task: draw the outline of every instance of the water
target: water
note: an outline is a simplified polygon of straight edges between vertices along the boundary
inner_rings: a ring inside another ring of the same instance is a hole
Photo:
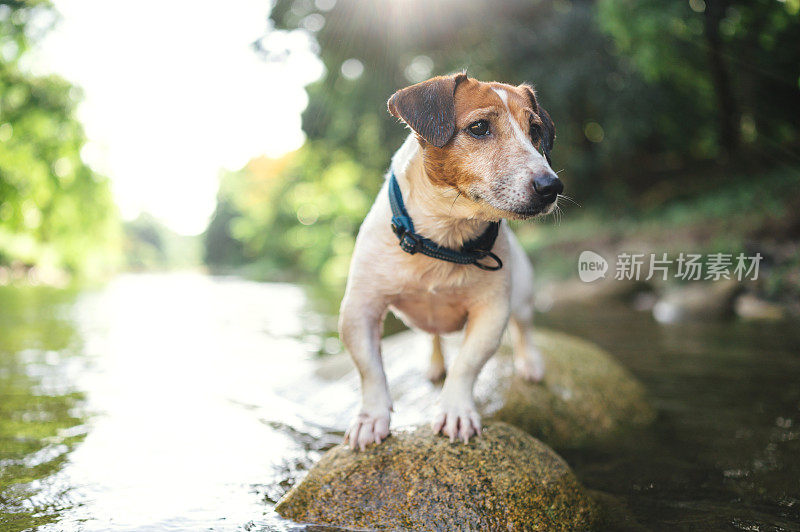
[[[0,530],[86,530],[290,530],[298,528],[273,514],[273,503],[330,447],[339,441],[344,424],[357,406],[357,383],[351,378],[329,379],[349,369],[335,354],[339,348],[332,331],[336,318],[318,313],[299,287],[188,274],[121,276],[102,289],[77,292],[38,288],[0,287]],[[650,390],[660,418],[645,435],[586,450],[561,450],[587,487],[615,495],[647,530],[800,530],[800,332],[795,324],[700,323],[665,326],[623,306],[579,305],[542,315],[540,323],[594,340],[614,353]]]
[[[648,313],[635,312],[621,305],[605,304],[595,306],[577,305],[547,313],[538,322],[590,339],[609,350],[644,383],[650,392],[660,417],[644,439],[618,441],[604,449],[562,453],[587,486],[619,496],[630,508],[640,522],[658,530],[800,530],[800,331],[796,323],[698,322],[667,325],[656,324]]]

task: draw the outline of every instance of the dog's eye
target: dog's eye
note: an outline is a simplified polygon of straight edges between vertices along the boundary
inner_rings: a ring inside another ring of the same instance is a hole
[[[473,136],[479,137],[486,136],[489,132],[489,124],[487,120],[482,119],[475,122],[469,125],[467,129]]]

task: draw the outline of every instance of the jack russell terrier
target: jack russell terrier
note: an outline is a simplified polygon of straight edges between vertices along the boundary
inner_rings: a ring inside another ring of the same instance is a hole
[[[343,438],[355,450],[379,443],[388,436],[392,403],[382,362],[380,342],[383,320],[389,308],[409,326],[433,334],[433,353],[428,377],[435,381],[446,376],[439,335],[465,329],[463,343],[445,378],[432,424],[434,433],[442,432],[453,441],[481,434],[481,422],[473,398],[473,385],[484,364],[496,352],[509,321],[513,337],[515,369],[525,378],[537,382],[545,372],[542,357],[533,343],[529,327],[533,312],[532,265],[504,219],[524,219],[551,213],[564,186],[549,165],[555,130],[548,113],[539,105],[532,87],[480,82],[462,73],[433,78],[398,91],[388,100],[388,111],[411,128],[412,133],[393,157],[387,180],[359,230],[339,319],[339,333],[361,376],[362,407]]]

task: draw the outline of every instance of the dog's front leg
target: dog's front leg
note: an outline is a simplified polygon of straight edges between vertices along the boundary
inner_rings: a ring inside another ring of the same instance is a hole
[[[445,380],[439,400],[438,411],[432,425],[434,433],[441,431],[453,441],[460,437],[466,444],[471,436],[480,434],[481,428],[480,417],[476,409],[473,397],[473,387],[478,375],[485,364],[498,348],[509,317],[509,306],[506,300],[483,305],[469,309],[469,315],[463,344]]]
[[[361,381],[362,401],[360,411],[345,434],[345,441],[351,448],[364,450],[369,443],[378,444],[389,435],[390,410],[392,405],[382,361],[380,346],[381,323],[386,308],[373,302],[355,301],[360,298],[345,297],[340,313],[339,327],[340,337],[358,369]]]

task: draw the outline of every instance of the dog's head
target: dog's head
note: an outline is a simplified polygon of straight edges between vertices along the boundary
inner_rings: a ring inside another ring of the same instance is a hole
[[[548,113],[539,106],[533,89],[526,85],[514,86],[498,83],[484,83],[461,74],[434,78],[399,90],[387,101],[390,113],[403,121],[415,132],[423,150],[424,167],[429,177],[437,184],[452,187],[493,217],[526,218],[552,211],[564,186],[550,167],[550,155],[555,135],[554,125]]]

